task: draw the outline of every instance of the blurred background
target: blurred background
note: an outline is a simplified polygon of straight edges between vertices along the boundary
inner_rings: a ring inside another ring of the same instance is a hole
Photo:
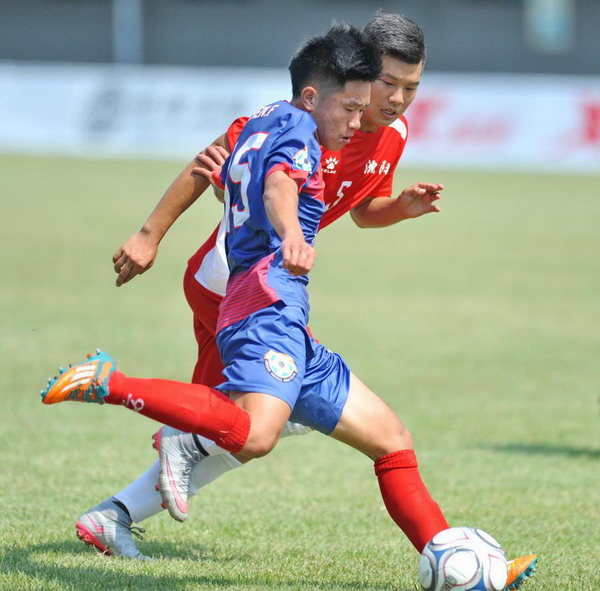
[[[232,119],[290,94],[286,66],[293,52],[305,38],[325,31],[334,19],[363,26],[377,9],[401,12],[417,21],[425,31],[428,48],[427,66],[419,96],[409,112],[410,139],[403,163],[419,166],[484,167],[600,172],[600,3],[596,0],[478,0],[330,1],[222,0],[2,0],[0,4],[0,152],[53,153],[86,156],[134,156],[187,159],[222,132]]]

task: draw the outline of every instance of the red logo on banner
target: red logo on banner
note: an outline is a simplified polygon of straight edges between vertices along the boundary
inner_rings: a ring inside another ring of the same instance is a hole
[[[445,103],[439,99],[427,96],[418,99],[411,107],[408,115],[410,135],[410,140],[422,139],[428,135],[430,123],[434,115],[444,107]]]
[[[596,102],[584,102],[582,105],[582,126],[580,136],[580,141],[585,144],[598,144],[600,147],[600,101]]]

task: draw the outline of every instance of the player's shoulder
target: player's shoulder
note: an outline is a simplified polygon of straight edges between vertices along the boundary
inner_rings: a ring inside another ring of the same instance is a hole
[[[229,126],[225,134],[230,149],[235,145],[237,141],[244,129],[249,119],[250,118],[246,116],[242,116],[234,120]]]
[[[310,144],[316,128],[316,123],[310,114],[295,107],[288,102],[281,100],[259,108],[249,119],[243,131],[245,137],[260,133],[268,134],[269,139],[268,143],[272,146],[300,141],[304,143]]]
[[[285,100],[281,100],[262,107],[249,118],[249,122],[256,122],[273,126],[277,125],[283,127],[293,127],[303,123],[314,124],[314,120],[311,115],[306,112],[299,109]]]
[[[404,115],[402,115],[387,127],[383,128],[383,135],[389,138],[395,138],[403,142],[406,142],[408,135],[408,124],[407,120]]]

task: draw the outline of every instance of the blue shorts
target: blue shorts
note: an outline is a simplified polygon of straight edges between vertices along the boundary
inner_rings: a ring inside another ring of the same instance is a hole
[[[308,317],[302,306],[286,305],[281,301],[255,312],[244,319],[220,331],[216,338],[225,368],[223,373],[225,380],[218,388],[224,391],[253,392],[265,393],[285,401],[292,410],[290,420],[313,428],[326,434],[331,433],[339,421],[348,396],[350,377],[350,370],[340,356],[328,350],[311,336],[306,329]]]

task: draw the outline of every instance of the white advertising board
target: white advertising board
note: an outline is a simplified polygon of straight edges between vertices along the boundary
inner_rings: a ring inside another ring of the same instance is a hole
[[[440,75],[426,74],[422,80],[423,87],[407,114],[409,121],[409,142],[404,163],[432,164],[446,166],[512,168],[557,171],[586,171],[600,173],[600,78],[590,78],[559,76],[482,74],[474,75]]]
[[[235,117],[253,112],[261,106],[291,95],[288,75],[285,69],[189,68],[142,66],[0,64],[0,152],[75,154],[81,156],[122,156],[190,159],[196,152],[222,133]],[[443,74],[425,72],[417,99],[408,112],[409,140],[402,162],[407,165],[444,167],[522,169],[600,173],[600,78],[536,75],[478,74]]]
[[[290,95],[290,84],[285,70],[253,69],[211,69],[86,65],[0,65],[0,150],[66,153],[84,156],[115,155],[189,158],[221,134],[235,117],[253,112],[261,106]]]

